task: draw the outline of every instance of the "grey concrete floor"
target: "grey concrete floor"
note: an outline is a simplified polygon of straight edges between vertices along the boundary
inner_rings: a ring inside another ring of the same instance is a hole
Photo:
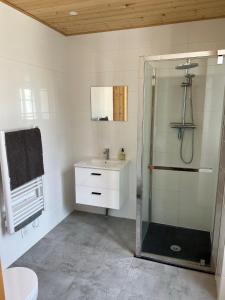
[[[76,212],[67,218],[17,261],[14,265],[29,267],[35,271],[39,279],[39,295],[38,300],[46,300],[51,299],[62,300],[144,300],[216,300],[214,277],[210,275],[138,259],[133,257],[135,238],[135,221],[86,213]]]

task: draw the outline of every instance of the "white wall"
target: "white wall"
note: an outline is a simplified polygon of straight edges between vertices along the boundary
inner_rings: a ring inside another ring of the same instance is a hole
[[[10,235],[0,230],[0,254],[4,267],[8,266],[32,246],[67,215],[73,208],[73,190],[72,157],[70,131],[70,110],[67,89],[66,66],[67,48],[66,38],[43,25],[7,6],[0,2],[0,119],[0,129],[10,129],[25,128],[38,125],[42,132],[45,174],[45,192],[46,210],[39,220],[39,227],[35,229],[30,225],[25,228],[23,238],[20,232]],[[26,107],[24,100],[23,92],[28,93],[28,104]]]
[[[223,30],[220,29],[225,27],[225,19],[218,19],[209,21],[195,22],[138,29],[101,33],[71,37],[69,39],[69,55],[70,65],[69,74],[71,90],[71,97],[74,115],[73,121],[74,133],[74,159],[76,161],[89,156],[100,156],[104,147],[109,147],[111,152],[111,156],[116,157],[120,147],[125,147],[127,154],[127,158],[131,160],[130,179],[130,199],[119,212],[110,212],[117,216],[135,218],[136,208],[136,160],[137,138],[138,88],[142,73],[139,67],[139,56],[145,55],[166,54],[170,53],[196,51],[217,49],[225,47],[225,36]],[[90,86],[96,86],[124,85],[128,85],[128,122],[94,122],[90,121]],[[81,209],[87,209],[83,207],[78,207]]]

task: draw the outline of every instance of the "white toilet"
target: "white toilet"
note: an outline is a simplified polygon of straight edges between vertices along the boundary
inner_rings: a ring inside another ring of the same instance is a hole
[[[37,300],[38,294],[38,278],[34,271],[31,270],[27,268],[19,267],[13,267],[15,268],[11,268],[4,270],[3,275],[6,300]]]

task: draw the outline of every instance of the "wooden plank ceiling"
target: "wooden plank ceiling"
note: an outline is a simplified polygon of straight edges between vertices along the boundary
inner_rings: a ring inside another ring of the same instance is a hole
[[[208,19],[225,17],[225,0],[126,0],[128,1],[120,0],[4,0],[1,1],[17,9],[34,18],[65,35],[73,35],[133,28],[137,28],[158,25]],[[71,11],[79,13],[73,17],[69,14]]]

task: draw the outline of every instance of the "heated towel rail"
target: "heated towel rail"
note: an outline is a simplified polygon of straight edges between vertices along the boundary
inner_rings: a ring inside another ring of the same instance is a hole
[[[8,232],[11,234],[19,230],[34,220],[41,215],[44,208],[43,183],[43,176],[38,177],[12,190],[11,191],[7,156],[5,140],[5,132],[0,130],[0,159],[2,180],[3,196],[3,212],[5,220],[5,224]]]

